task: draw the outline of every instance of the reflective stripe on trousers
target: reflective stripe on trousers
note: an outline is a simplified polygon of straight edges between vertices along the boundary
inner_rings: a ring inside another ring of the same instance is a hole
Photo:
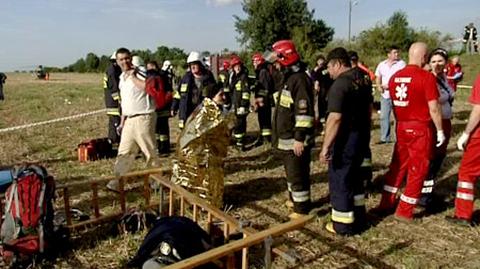
[[[169,136],[168,135],[160,134],[158,135],[157,136],[157,140],[159,140],[161,142],[167,141],[169,140]]]
[[[425,193],[432,193],[434,184],[434,180],[425,180],[423,186],[422,191],[420,192]]]
[[[359,194],[354,196],[354,206],[365,206],[365,194]]]
[[[398,192],[398,188],[396,187],[390,186],[388,185],[384,185],[384,191],[389,192],[395,194]]]
[[[295,202],[305,202],[310,200],[310,191],[293,191],[291,192],[292,196],[292,200]]]
[[[402,194],[400,197],[401,200],[409,204],[416,205],[418,199],[406,196],[407,195]]]
[[[332,208],[332,215],[331,217],[332,221],[333,221],[346,224],[352,224],[354,221],[354,212],[352,211],[344,212],[338,211]]]
[[[264,136],[271,136],[272,134],[272,130],[270,129],[262,129],[261,131],[261,135]]]
[[[291,138],[292,139],[283,139],[279,138],[278,140],[278,144],[277,148],[281,150],[292,150],[294,149],[294,145],[295,139]],[[307,136],[304,143],[304,146],[308,146],[307,141],[309,141],[309,136]]]

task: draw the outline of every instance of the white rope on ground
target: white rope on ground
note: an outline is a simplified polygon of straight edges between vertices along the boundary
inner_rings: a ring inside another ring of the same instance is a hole
[[[102,109],[100,110],[93,111],[91,112],[83,113],[75,115],[59,118],[46,121],[17,126],[0,129],[0,133],[4,133],[23,129],[43,125],[74,119],[88,116],[93,115],[104,112],[106,112],[106,109]],[[457,85],[457,88],[466,89],[471,89],[472,87],[473,86],[465,85]],[[372,88],[375,89],[375,83]]]
[[[0,133],[4,133],[19,130],[48,124],[55,123],[63,121],[66,121],[79,118],[93,115],[98,114],[104,112],[106,112],[106,109],[101,109],[95,111],[83,113],[65,117],[40,122],[23,125],[5,128],[4,129],[0,129]]]

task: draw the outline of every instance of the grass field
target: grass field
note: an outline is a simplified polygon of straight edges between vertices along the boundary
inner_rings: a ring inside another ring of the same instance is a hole
[[[323,223],[327,217],[328,204],[324,202],[328,194],[326,168],[319,163],[317,154],[321,143],[321,137],[317,138],[311,172],[313,199],[322,210],[317,220],[311,223],[304,229],[286,234],[275,239],[275,245],[282,245],[288,248],[291,255],[299,257],[300,263],[292,265],[279,258],[274,259],[274,268],[480,268],[480,229],[451,226],[443,217],[452,214],[452,202],[455,194],[456,178],[461,152],[455,150],[455,142],[465,125],[470,108],[466,101],[470,90],[460,89],[455,102],[454,133],[449,145],[448,156],[444,163],[436,192],[445,196],[449,206],[446,211],[430,216],[419,210],[420,218],[410,225],[398,223],[391,217],[375,222],[372,228],[360,235],[347,238],[332,236],[323,230]],[[107,115],[100,114],[80,119],[0,134],[0,166],[17,164],[25,161],[42,163],[61,183],[112,174],[113,160],[104,160],[83,164],[77,163],[75,148],[82,140],[106,136]],[[13,126],[87,112],[103,108],[102,76],[98,74],[51,74],[51,81],[38,81],[28,74],[9,74],[5,89],[6,101],[0,104],[0,129]],[[264,229],[287,220],[288,210],[282,204],[287,198],[285,177],[282,165],[264,146],[241,154],[232,149],[226,162],[226,179],[225,202],[233,207],[230,213],[239,218],[249,220],[255,228]],[[71,253],[57,261],[55,268],[119,268],[132,256],[142,239],[143,234],[114,237],[99,231],[98,236],[82,240]],[[393,145],[374,145],[379,136],[378,118],[376,114],[372,142],[375,181],[381,182],[389,164]],[[480,57],[476,56],[472,58],[461,58],[466,74],[463,84],[471,85],[476,74],[480,71],[478,62]],[[252,256],[253,268],[263,268],[261,250]],[[91,211],[85,197],[80,196],[74,204],[86,211]],[[249,115],[249,131],[253,133],[257,130],[256,114]],[[380,195],[376,193],[369,196],[367,206],[371,208],[377,205]],[[171,158],[163,158],[165,168],[170,166]],[[172,127],[172,137],[177,136],[178,130]],[[139,169],[143,167],[140,159],[135,166]],[[171,118],[171,127],[176,121]]]

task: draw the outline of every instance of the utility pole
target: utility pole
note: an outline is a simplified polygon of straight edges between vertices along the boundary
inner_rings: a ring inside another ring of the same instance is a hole
[[[352,41],[351,40],[351,21],[352,11],[352,7],[358,4],[358,0],[349,0],[349,8],[348,25],[348,42]]]
[[[350,44],[351,40],[351,21],[352,5],[352,0],[349,0],[349,8],[348,25],[348,41]]]

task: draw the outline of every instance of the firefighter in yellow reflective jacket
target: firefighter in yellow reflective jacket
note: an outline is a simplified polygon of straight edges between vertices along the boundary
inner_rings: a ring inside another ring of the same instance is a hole
[[[250,106],[250,91],[248,74],[248,70],[244,66],[242,61],[240,57],[234,54],[231,58],[230,65],[233,71],[232,79],[230,83],[230,89],[233,94],[233,106],[235,111],[236,119],[236,124],[234,130],[234,136],[236,143],[236,147],[243,151],[244,147],[244,143],[246,132],[247,123],[246,119],[249,112]]]
[[[116,50],[112,55],[110,59],[110,64],[107,69],[104,75],[103,83],[105,104],[107,110],[107,114],[109,118],[108,129],[108,137],[110,140],[114,149],[118,148],[118,145],[120,141],[120,136],[117,131],[117,128],[120,124],[120,94],[118,85],[121,72],[120,68],[116,62]]]
[[[287,201],[287,205],[293,208],[293,212],[289,217],[294,219],[308,213],[310,209],[310,174],[311,150],[314,144],[314,116],[313,85],[305,70],[304,64],[300,62],[300,57],[292,41],[288,40],[282,40],[277,42],[273,45],[273,49],[277,56],[277,61],[285,68],[283,89],[279,93],[278,99],[276,101],[276,108],[274,116],[274,145],[280,151],[282,156],[287,178],[287,185],[291,201]]]
[[[203,59],[199,52],[192,51],[187,58],[187,64],[189,65],[189,69],[183,77],[174,93],[171,111],[172,116],[178,112],[179,116],[179,128],[183,129],[186,120],[194,110],[202,101],[205,96],[205,89],[207,85],[216,83],[215,79],[211,71],[207,69],[203,63]]]
[[[274,89],[274,83],[273,79],[263,55],[259,53],[255,53],[252,57],[252,62],[255,69],[255,84],[254,88],[255,92],[255,107],[258,115],[258,119],[260,130],[260,136],[257,144],[260,145],[264,143],[270,143],[272,134],[272,109],[271,102],[272,96]]]
[[[231,103],[232,98],[229,85],[231,73],[230,72],[230,65],[229,60],[225,59],[223,63],[223,69],[220,70],[218,77],[218,81],[223,85],[223,89],[225,96],[225,102],[223,106],[227,111],[231,109],[232,104]]]

